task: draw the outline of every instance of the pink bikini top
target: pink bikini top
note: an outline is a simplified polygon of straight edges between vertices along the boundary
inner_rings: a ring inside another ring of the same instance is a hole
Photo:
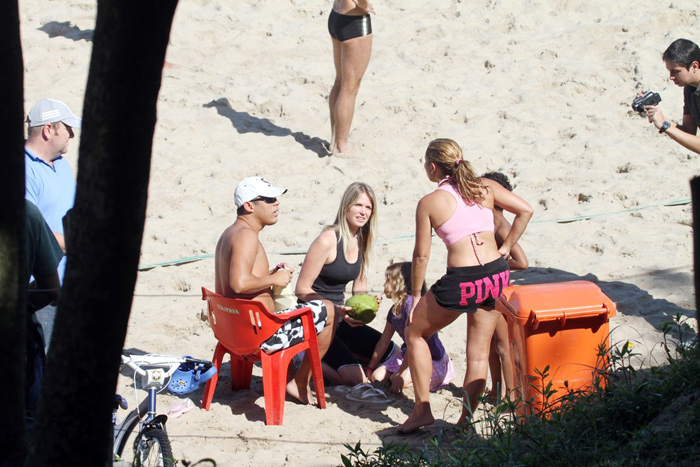
[[[484,207],[477,203],[470,205],[466,204],[463,199],[450,182],[446,181],[441,183],[438,189],[446,191],[452,194],[457,203],[457,208],[451,217],[441,225],[434,229],[436,233],[444,242],[448,247],[465,237],[485,231],[494,232],[494,219],[492,210]]]

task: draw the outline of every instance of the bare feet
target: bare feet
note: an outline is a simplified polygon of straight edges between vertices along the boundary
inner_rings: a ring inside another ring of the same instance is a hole
[[[456,426],[464,430],[467,430],[472,428],[471,419],[467,414],[463,413],[462,414],[456,424]]]
[[[428,403],[422,403],[420,404],[416,404],[413,411],[407,420],[402,425],[397,428],[397,432],[400,434],[407,434],[412,433],[425,426],[431,425],[435,421]]]
[[[287,394],[294,398],[303,404],[309,404],[313,402],[313,395],[309,386],[308,383],[304,385],[300,384],[293,378],[286,386],[286,390]]]
[[[499,401],[501,398],[499,394],[494,390],[491,390],[487,395],[487,402],[493,405],[497,405]]]
[[[322,148],[325,152],[326,153],[325,156],[329,156],[332,155],[331,148],[332,144],[331,143],[323,142],[321,144]]]
[[[350,152],[335,152],[337,153],[332,153],[331,156],[336,159],[350,159],[348,160],[360,159],[360,157],[358,154]]]
[[[346,154],[353,154],[354,152],[352,148],[347,144],[338,144],[337,141],[333,143],[330,146],[329,152],[333,155]]]

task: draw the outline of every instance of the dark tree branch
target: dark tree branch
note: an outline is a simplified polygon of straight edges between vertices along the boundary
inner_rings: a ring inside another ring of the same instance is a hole
[[[111,410],[136,277],[144,224],[153,134],[156,120],[156,103],[161,81],[162,68],[177,0],[99,0],[93,50],[84,104],[76,201],[67,238],[68,264],[48,360],[46,378],[29,465],[103,465],[111,442]]]
[[[9,364],[4,369],[3,379],[12,384],[0,384],[0,400],[7,401],[0,422],[0,451],[2,455],[1,465],[20,465],[26,452],[24,411],[25,313],[26,279],[26,266],[24,258],[25,236],[23,129],[23,64],[20,40],[18,7],[17,0],[8,0],[0,5],[0,62],[4,68],[0,76],[0,88],[3,92],[0,102],[0,138],[3,142],[2,170],[0,170],[0,266],[0,352]]]
[[[698,230],[698,226],[700,226],[700,177],[695,177],[690,181],[691,189],[692,208],[693,218],[693,231],[694,273],[694,282],[696,309],[696,322],[700,324],[700,277],[698,273],[700,266],[700,233]],[[697,346],[698,352],[700,352],[700,346]],[[694,330],[697,332],[700,330],[696,329]]]

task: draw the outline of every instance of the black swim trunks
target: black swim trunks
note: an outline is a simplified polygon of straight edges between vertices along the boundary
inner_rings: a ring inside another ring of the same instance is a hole
[[[482,266],[458,267],[448,267],[446,274],[431,287],[437,303],[444,308],[455,311],[470,313],[476,312],[478,307],[494,307],[496,298],[500,296],[503,289],[509,285],[509,268],[507,263],[502,257]]]
[[[369,14],[359,16],[355,15],[343,15],[331,10],[328,22],[328,29],[331,36],[335,39],[342,42],[354,38],[366,36],[372,33],[371,19]]]

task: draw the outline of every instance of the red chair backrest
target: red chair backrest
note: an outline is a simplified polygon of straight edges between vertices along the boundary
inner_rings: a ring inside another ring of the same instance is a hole
[[[260,345],[282,326],[284,320],[278,318],[267,310],[259,301],[226,297],[210,291],[203,287],[202,289],[203,299],[207,300],[209,322],[216,338],[220,342],[232,353],[245,356],[258,354]]]

